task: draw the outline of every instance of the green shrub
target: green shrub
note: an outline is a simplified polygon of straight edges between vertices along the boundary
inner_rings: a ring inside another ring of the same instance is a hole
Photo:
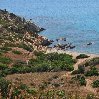
[[[81,65],[79,65],[78,68],[78,70],[75,70],[71,73],[74,74],[84,74],[85,70],[85,67]]]
[[[7,68],[3,70],[0,72],[0,77],[4,77],[9,74],[13,74],[12,73],[10,68]]]
[[[30,73],[31,72],[31,68],[30,68],[26,66],[22,66],[18,67],[12,67],[10,70],[12,74],[17,73]]]
[[[85,63],[81,64],[81,65],[86,67],[89,66],[94,66],[99,65],[99,57],[97,57],[86,61]]]
[[[84,85],[86,86],[86,81],[84,76],[80,77],[79,81],[81,86]]]
[[[86,99],[98,99],[96,98],[95,98],[94,94],[87,94],[87,95]]]
[[[84,74],[85,70],[85,67],[83,66],[78,66],[78,69],[79,73]]]
[[[4,57],[0,57],[0,62],[4,64],[8,64],[11,63],[12,60],[10,58]]]
[[[0,70],[3,70],[8,68],[8,66],[6,64],[0,63]]]
[[[8,47],[1,47],[0,50],[7,52],[7,51],[11,51],[12,49]]]
[[[3,53],[0,49],[0,55],[1,57]]]
[[[55,97],[55,91],[54,90],[50,90],[48,91],[46,97],[47,95],[48,99],[54,99]]]
[[[99,80],[97,80],[93,82],[92,85],[93,88],[98,88],[99,86]]]
[[[72,71],[74,69],[73,65],[75,62],[74,58],[73,60],[72,57],[72,56],[67,54],[63,54],[53,53],[45,54],[41,52],[35,52],[35,54],[37,57],[38,58],[33,60],[33,59],[30,60],[30,64],[28,65],[32,65],[35,66],[35,70],[39,71],[37,72],[53,71],[62,71],[60,70]]]
[[[78,81],[81,86],[84,86],[82,85],[86,86],[86,82],[87,83],[84,76],[78,75],[74,77],[72,77],[72,80],[74,80]]]
[[[19,96],[21,93],[20,89],[16,88],[14,89],[13,90],[12,97]]]
[[[64,71],[64,70],[68,71],[72,71],[74,69],[73,65],[75,62],[75,60],[71,58],[73,57],[67,54],[61,54],[55,53],[45,54],[41,52],[38,53],[36,53],[37,57],[38,58],[29,60],[29,64],[27,66],[26,62],[18,60],[14,62],[13,67],[11,68],[3,67],[2,65],[2,72],[0,74],[2,76],[6,76],[7,74],[22,73],[38,72],[42,72],[53,71]],[[0,57],[0,62],[3,64],[7,64],[11,63],[11,59],[4,57]]]
[[[28,88],[26,84],[21,83],[19,87],[19,89],[23,90],[27,90]]]
[[[63,90],[59,90],[56,92],[58,96],[63,97],[65,96],[65,91]]]
[[[8,95],[9,89],[9,84],[11,83],[6,80],[2,78],[0,78],[0,88],[2,99],[6,98],[4,99],[6,99]]]
[[[75,58],[77,59],[88,58],[89,56],[85,54],[80,54],[80,55]]]
[[[22,48],[30,52],[34,51],[32,50],[34,49],[30,46],[23,43],[22,43],[17,47]]]
[[[15,50],[11,51],[15,54],[19,54],[17,55],[23,54],[19,51]]]
[[[91,70],[87,71],[85,74],[85,76],[98,76],[99,74],[97,68],[93,67],[91,67]]]
[[[34,88],[28,88],[27,91],[29,94],[36,95],[37,94],[37,90]]]

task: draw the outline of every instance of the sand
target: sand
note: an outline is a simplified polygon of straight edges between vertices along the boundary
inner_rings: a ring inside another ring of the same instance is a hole
[[[85,53],[81,53],[72,51],[68,51],[64,50],[66,51],[62,50],[58,50],[54,48],[48,48],[46,52],[47,53],[52,53],[56,52],[60,54],[61,53],[65,53],[73,56],[73,58],[75,58],[79,55],[82,54],[86,54],[87,55],[91,57],[89,58],[99,57],[99,54],[93,54]]]

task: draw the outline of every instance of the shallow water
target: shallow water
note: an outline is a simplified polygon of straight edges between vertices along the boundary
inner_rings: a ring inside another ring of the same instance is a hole
[[[68,42],[72,42],[76,47],[73,51],[83,52],[99,54],[99,0],[0,0],[0,9],[6,9],[9,11],[26,18],[29,19],[31,18],[35,22],[40,26],[46,28],[46,31],[43,31],[41,34],[51,39],[55,40],[56,38],[65,37],[66,37]],[[93,45],[89,46],[86,46],[87,42],[88,44],[89,42],[93,42]]]

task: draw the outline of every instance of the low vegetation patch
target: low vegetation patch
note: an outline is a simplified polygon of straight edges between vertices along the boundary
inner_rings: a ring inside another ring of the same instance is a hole
[[[5,52],[13,50],[12,49],[8,47],[1,47],[0,50],[1,52]]]
[[[99,74],[97,68],[93,67],[91,67],[90,70],[88,70],[85,74],[85,76],[98,76]]]
[[[72,60],[72,56],[67,54],[63,54],[53,53],[46,54],[39,52],[40,53],[36,53],[37,57],[37,59],[34,59],[30,60],[30,65],[35,66],[35,68],[36,70],[41,72],[50,71],[61,71],[62,70],[71,71],[75,68],[73,66],[76,62],[73,58]]]
[[[82,64],[79,64],[86,67],[89,66],[94,66],[99,65],[99,57],[97,57],[86,61]]]
[[[0,58],[0,62],[4,64],[9,64],[13,61],[9,58],[1,56]]]
[[[23,43],[22,43],[18,45],[19,48],[23,48],[25,50],[32,52],[33,51],[33,47],[25,44]]]
[[[54,71],[52,72],[57,71],[64,71],[64,70],[68,71],[72,71],[74,69],[73,65],[74,65],[76,61],[73,59],[72,60],[72,56],[67,54],[62,54],[54,53],[46,54],[39,52],[37,54],[36,52],[37,58],[35,59],[31,59],[28,64],[26,62],[22,61],[18,61],[14,62],[13,66],[11,67],[13,68],[5,68],[1,71],[1,75],[5,75],[17,73],[22,73],[37,72],[45,72]],[[1,63],[6,64],[10,63],[11,61],[9,58],[1,57],[0,60]]]
[[[81,54],[77,56],[76,59],[79,59],[88,58],[89,56],[85,54]]]
[[[4,70],[8,68],[8,66],[6,64],[0,63],[0,70]]]
[[[99,88],[99,80],[97,80],[93,82],[92,85],[93,88]]]
[[[11,51],[15,54],[19,54],[17,55],[23,54],[19,51],[15,50]]]
[[[84,74],[85,70],[85,67],[83,66],[78,66],[78,70],[75,70],[71,73],[74,74]]]
[[[72,76],[72,80],[78,81],[81,86],[86,86],[86,82],[87,83],[84,76],[78,75],[73,77]]]

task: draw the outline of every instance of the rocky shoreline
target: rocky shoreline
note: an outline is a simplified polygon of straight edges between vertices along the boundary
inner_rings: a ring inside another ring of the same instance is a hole
[[[28,21],[24,19],[26,18],[22,18],[12,13],[9,13],[9,12],[5,10],[7,9],[3,10],[0,10],[0,45],[3,46],[4,46],[4,45],[6,42],[11,43],[17,44],[24,43],[28,46],[36,47],[35,46],[38,48],[40,45],[40,47],[47,46],[51,44],[51,41],[47,39],[47,38],[40,35],[40,34],[38,33],[42,31],[46,29],[40,27],[35,24],[36,23],[30,22],[32,21],[31,19]]]
[[[47,49],[56,49],[57,51],[59,50],[68,51],[70,49],[74,49],[76,46],[71,43],[68,43],[67,38],[61,37],[62,38],[58,38],[55,40],[49,40],[49,39],[45,37],[40,35],[39,32],[46,30],[43,28],[41,28],[34,23],[30,21],[32,21],[32,19],[31,19],[28,21],[25,20],[25,18],[22,18],[12,13],[9,13],[6,9],[4,10],[0,10],[0,39],[1,37],[0,42],[1,40],[0,45],[0,46],[4,46],[4,44],[9,43],[15,43],[17,45],[21,43],[23,43],[27,45],[27,46],[31,46],[36,50],[41,51],[45,51],[45,53]],[[86,44],[88,46],[92,45],[94,43],[88,42],[90,43]],[[53,44],[53,46],[52,47],[48,46],[50,45]],[[55,44],[53,43],[56,42]],[[62,42],[64,43],[59,43]]]

